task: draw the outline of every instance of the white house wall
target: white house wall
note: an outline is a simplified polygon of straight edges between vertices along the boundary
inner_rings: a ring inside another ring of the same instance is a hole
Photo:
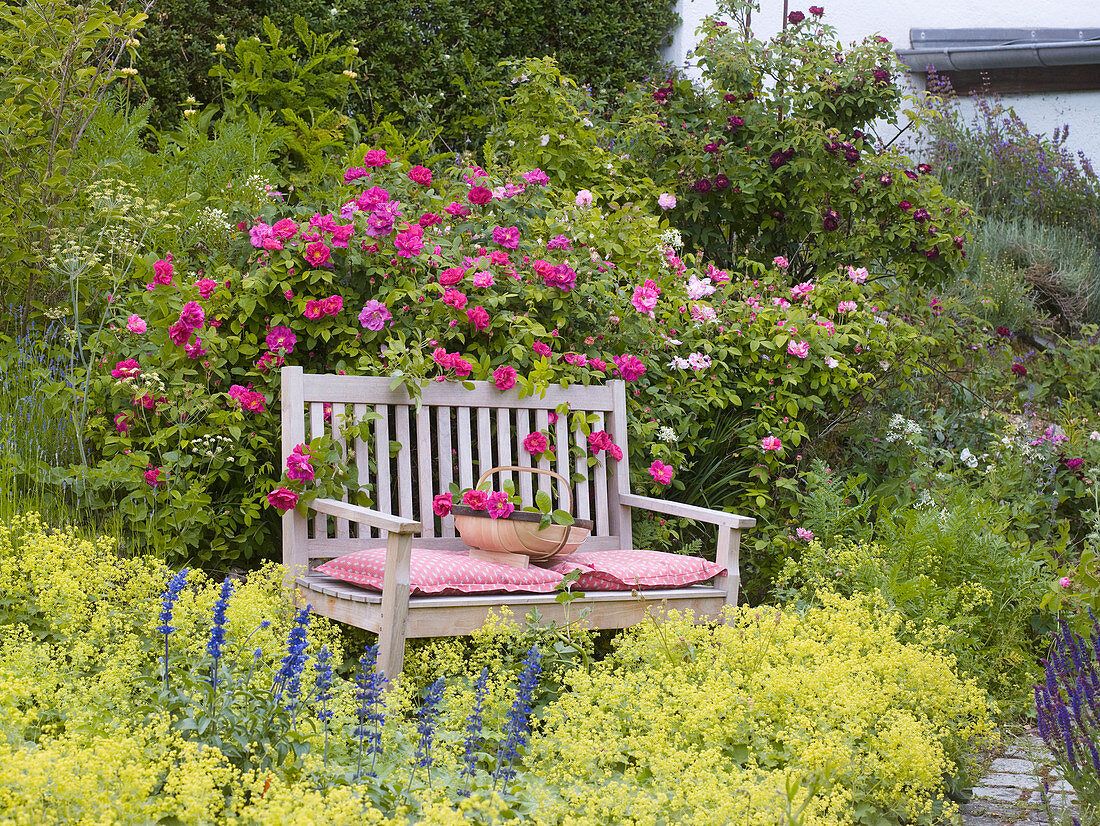
[[[824,20],[836,28],[841,41],[848,43],[879,32],[899,48],[910,48],[909,32],[911,28],[1059,28],[1100,27],[1100,4],[1095,0],[1058,0],[1054,3],[1035,0],[930,0],[899,2],[875,0],[809,0],[805,3],[789,0],[788,9],[806,12],[809,5],[822,5],[825,10]],[[1033,130],[1048,135],[1056,128],[1068,123],[1070,128],[1069,148],[1083,151],[1100,165],[1100,91],[1009,96],[1001,99],[1016,111]],[[693,60],[688,56],[696,41],[695,31],[705,17],[716,12],[717,4],[714,0],[680,0],[678,11],[683,21],[665,55],[674,65],[691,67]],[[781,28],[783,0],[762,0],[759,13],[753,13],[753,29],[758,37],[768,38]],[[915,85],[923,88],[923,75],[912,75]]]

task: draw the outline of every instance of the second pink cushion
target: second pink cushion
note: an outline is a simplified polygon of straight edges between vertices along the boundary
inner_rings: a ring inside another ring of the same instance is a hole
[[[558,560],[548,569],[564,576],[574,570],[582,572],[574,586],[578,590],[625,590],[681,587],[701,583],[726,573],[726,568],[701,558],[646,550],[610,550],[578,552]]]

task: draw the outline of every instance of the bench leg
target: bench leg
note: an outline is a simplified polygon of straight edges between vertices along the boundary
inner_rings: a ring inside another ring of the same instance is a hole
[[[392,685],[398,678],[403,667],[410,586],[410,570],[412,535],[391,533],[388,537],[382,597],[378,667]]]
[[[738,598],[740,581],[739,560],[740,530],[724,526],[720,526],[718,530],[716,554],[716,562],[727,569],[727,575],[716,577],[714,583],[716,587],[723,588],[726,592],[726,614],[727,622],[732,616],[732,609],[736,607]]]

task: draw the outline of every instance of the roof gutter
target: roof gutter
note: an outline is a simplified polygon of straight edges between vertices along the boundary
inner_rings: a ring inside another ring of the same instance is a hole
[[[992,69],[1083,65],[1100,64],[1100,41],[1063,41],[1059,42],[985,46],[963,46],[940,48],[919,48],[898,50],[897,54],[902,62],[915,72],[924,72],[930,68],[939,72],[985,70]]]

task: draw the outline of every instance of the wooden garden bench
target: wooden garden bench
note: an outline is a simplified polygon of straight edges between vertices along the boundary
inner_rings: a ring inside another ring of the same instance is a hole
[[[700,620],[719,619],[725,606],[737,604],[740,530],[756,524],[751,518],[630,493],[625,383],[618,379],[601,386],[550,387],[542,397],[520,398],[516,389],[501,393],[491,382],[473,382],[473,390],[453,382],[433,382],[423,388],[420,407],[391,378],[305,374],[301,366],[281,370],[282,449],[284,462],[296,445],[327,433],[354,453],[360,484],[372,495],[373,509],[334,499],[315,499],[308,518],[291,509],[283,516],[283,561],[294,578],[299,598],[317,613],[379,634],[379,669],[394,677],[401,672],[406,638],[466,635],[481,627],[490,611],[508,606],[523,615],[535,607],[545,619],[562,622],[565,613],[553,594],[485,594],[410,597],[410,555],[415,535],[417,548],[464,549],[451,516],[441,519],[432,512],[432,499],[456,480],[462,488],[471,487],[480,470],[499,465],[532,466],[532,456],[520,446],[532,430],[552,431],[558,444],[574,442],[585,449],[585,458],[572,458],[567,450],[558,451],[555,469],[545,456],[534,465],[574,478],[575,516],[596,522],[580,550],[632,549],[631,512],[633,507],[717,525],[716,561],[729,571],[709,585],[643,591],[643,599],[629,591],[588,591],[580,604],[589,610],[585,622],[589,628],[623,628],[643,620],[647,606],[656,603],[691,612]],[[318,562],[383,544],[387,547],[382,594],[321,575],[313,570]],[[571,411],[596,414],[592,430],[607,430],[624,453],[621,463],[606,457],[590,469],[585,435],[568,431],[572,416],[561,416],[551,425],[551,412],[566,403]],[[533,502],[533,485],[550,492],[547,477],[517,472],[516,486],[525,503]],[[344,437],[350,419],[370,422]]]

